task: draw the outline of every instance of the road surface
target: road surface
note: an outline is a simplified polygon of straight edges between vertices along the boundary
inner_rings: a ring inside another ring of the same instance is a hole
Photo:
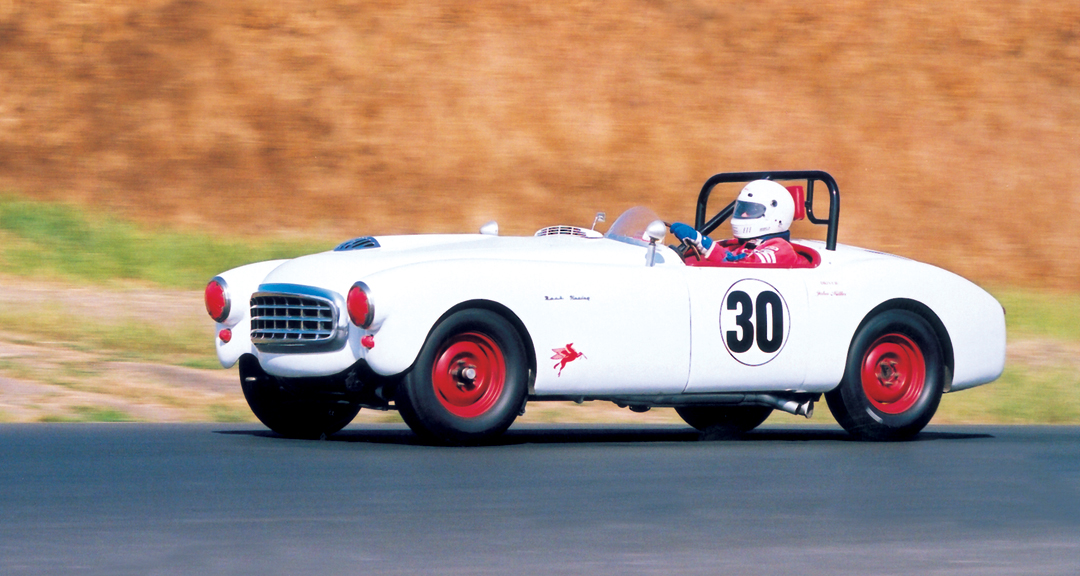
[[[1080,573],[1080,427],[933,427],[910,443],[858,443],[834,427],[764,428],[739,441],[706,441],[684,426],[533,426],[513,428],[502,445],[474,448],[419,446],[404,426],[353,426],[325,441],[289,441],[249,424],[0,424],[0,574],[186,575],[193,574],[598,574],[1003,575]]]

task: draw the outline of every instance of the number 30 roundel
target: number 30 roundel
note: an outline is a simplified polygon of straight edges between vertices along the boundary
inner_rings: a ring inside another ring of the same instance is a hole
[[[737,361],[748,366],[760,366],[773,360],[782,349],[788,337],[790,325],[790,315],[786,302],[775,288],[766,282],[754,279],[745,279],[735,283],[724,296],[720,316],[720,328],[726,348]]]

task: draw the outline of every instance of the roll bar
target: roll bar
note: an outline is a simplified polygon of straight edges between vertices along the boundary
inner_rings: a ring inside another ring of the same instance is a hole
[[[710,233],[731,216],[734,209],[734,200],[710,219],[706,221],[708,199],[714,187],[719,184],[745,182],[763,179],[781,181],[806,180],[805,206],[807,218],[811,223],[819,225],[824,224],[828,226],[826,241],[826,249],[835,251],[839,216],[839,193],[837,184],[831,175],[823,171],[812,170],[810,171],[772,171],[719,173],[709,178],[703,186],[698,198],[695,221],[695,229],[706,235]],[[814,182],[821,182],[826,185],[830,199],[829,214],[827,218],[817,218],[813,211]]]

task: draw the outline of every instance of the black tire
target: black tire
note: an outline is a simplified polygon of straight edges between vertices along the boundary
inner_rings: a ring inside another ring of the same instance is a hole
[[[254,356],[243,356],[240,361],[240,377],[242,390],[251,410],[262,423],[275,432],[288,438],[317,439],[336,433],[351,422],[359,412],[360,406],[326,401],[320,401],[316,398],[308,398],[291,391],[263,370]]]
[[[482,309],[468,309],[454,313],[439,323],[432,331],[420,352],[414,366],[403,379],[395,396],[395,402],[403,419],[417,435],[427,441],[463,445],[482,443],[500,435],[511,425],[523,408],[527,395],[528,365],[526,351],[519,334],[512,324],[495,312]]]
[[[707,434],[712,438],[736,437],[752,430],[762,424],[774,410],[770,407],[758,406],[682,406],[674,408],[680,417],[689,425]]]
[[[946,375],[942,347],[934,330],[922,316],[908,310],[894,309],[877,314],[864,323],[853,339],[850,347],[844,376],[839,386],[825,395],[830,411],[845,430],[861,439],[883,441],[907,439],[919,433],[930,421],[937,409],[944,389]]]

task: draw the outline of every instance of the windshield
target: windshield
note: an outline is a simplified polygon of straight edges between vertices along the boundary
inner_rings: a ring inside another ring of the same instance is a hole
[[[614,222],[605,235],[607,238],[639,245],[648,245],[649,243],[645,234],[648,224],[656,220],[660,220],[659,216],[649,208],[639,206],[631,208],[625,212]]]

